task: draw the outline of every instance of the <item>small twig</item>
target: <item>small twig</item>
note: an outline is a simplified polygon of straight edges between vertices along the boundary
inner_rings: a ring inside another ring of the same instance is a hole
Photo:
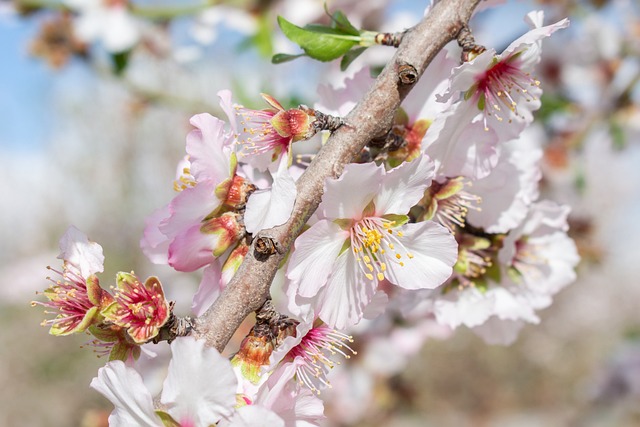
[[[470,61],[485,51],[486,51],[486,47],[477,44],[473,35],[469,27],[466,25],[461,28],[461,29],[457,36],[457,40],[458,44],[462,49],[461,61],[465,62]]]

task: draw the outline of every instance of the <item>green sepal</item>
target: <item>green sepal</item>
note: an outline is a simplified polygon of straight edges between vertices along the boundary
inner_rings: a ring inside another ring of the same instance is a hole
[[[351,248],[351,239],[349,238],[347,238],[343,244],[343,245],[340,250],[339,255],[340,255],[346,251],[347,250]]]
[[[103,289],[99,285],[99,281],[96,275],[90,275],[86,280],[87,296],[90,302],[96,306],[100,305],[102,299]]]
[[[232,367],[238,367],[243,377],[248,380],[253,384],[258,384],[260,381],[261,365],[246,362],[235,356],[230,360]]]
[[[175,421],[168,413],[161,410],[157,410],[154,412],[158,415],[162,422],[164,427],[179,427],[182,425],[181,424]]]
[[[486,266],[486,271],[484,275],[487,279],[491,280],[496,283],[500,283],[501,281],[501,271],[500,264],[497,262],[492,262],[487,268]]]
[[[507,269],[507,274],[508,276],[513,282],[518,283],[522,283],[522,276],[520,272],[515,268],[514,267],[510,267],[508,268]]]
[[[363,217],[369,217],[374,216],[375,212],[375,204],[373,200],[372,199],[364,209],[363,212]]]
[[[484,278],[474,279],[473,281],[475,288],[479,291],[484,294],[488,291],[489,285],[486,279],[483,277]]]
[[[336,219],[332,222],[339,226],[342,230],[348,230],[351,228],[353,221],[354,220],[348,219]]]
[[[56,323],[53,324],[49,331],[50,334],[56,336],[66,336],[75,333],[83,332],[84,331],[91,326],[98,313],[98,307],[91,307],[85,314],[82,320],[76,327],[71,330],[66,330],[60,329]],[[63,316],[57,316],[60,317],[65,317]]]
[[[98,340],[104,342],[115,342],[121,339],[118,335],[118,333],[112,329],[106,329],[93,325],[87,330]]]
[[[299,27],[291,23],[281,16],[278,16],[278,23],[285,36],[302,48],[304,52],[312,58],[325,62],[337,59],[347,53],[351,48],[359,43],[362,38],[358,35],[351,34],[340,28],[334,28],[317,25],[309,25],[304,28]]]
[[[119,307],[119,303],[117,301],[113,301],[113,302],[102,309],[100,313],[104,318],[114,323],[116,323],[117,319],[117,311]]]
[[[381,217],[384,219],[389,220],[395,222],[394,227],[402,226],[408,222],[410,218],[406,215],[394,214],[386,214]]]
[[[129,344],[123,341],[118,341],[113,347],[110,353],[109,357],[109,361],[120,360],[124,362],[128,359],[130,353],[134,360],[138,359],[141,353],[140,347],[136,345]]]

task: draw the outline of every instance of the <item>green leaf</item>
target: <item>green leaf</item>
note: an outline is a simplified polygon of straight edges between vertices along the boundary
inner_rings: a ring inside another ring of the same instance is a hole
[[[359,47],[354,49],[349,50],[342,58],[340,65],[341,71],[345,71],[353,61],[363,53],[368,47]]]
[[[288,62],[296,59],[300,57],[309,56],[305,54],[302,54],[292,55],[281,53],[279,53],[272,56],[271,62],[274,64],[278,64]]]
[[[111,57],[113,65],[113,71],[117,76],[121,76],[127,66],[131,51],[129,50],[112,54]]]
[[[360,35],[360,31],[352,25],[346,16],[342,11],[337,11],[331,16],[332,20],[332,28],[338,29],[347,34],[358,36]],[[325,11],[329,14],[326,8],[326,2],[325,5]]]
[[[315,59],[325,62],[337,59],[348,52],[353,46],[357,45],[361,38],[338,29],[317,25],[309,25],[304,28],[299,27],[291,23],[282,17],[278,15],[278,23],[285,36],[302,48],[306,54]]]

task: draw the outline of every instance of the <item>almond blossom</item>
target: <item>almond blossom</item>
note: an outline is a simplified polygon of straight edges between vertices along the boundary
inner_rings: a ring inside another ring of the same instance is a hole
[[[56,314],[56,318],[43,321],[42,326],[50,326],[50,334],[63,336],[84,331],[99,319],[99,314],[102,306],[109,303],[113,298],[99,286],[99,281],[95,273],[103,271],[104,258],[101,246],[97,243],[89,241],[86,235],[71,225],[60,240],[60,248],[61,252],[58,258],[63,260],[62,271],[50,269],[61,276],[61,280],[48,279],[54,283],[43,294],[50,300],[46,302],[33,301],[31,305],[41,305],[48,309],[54,310],[46,313]]]
[[[164,410],[154,410],[153,398],[137,371],[120,361],[110,362],[98,371],[98,376],[92,380],[91,386],[110,400],[116,406],[109,418],[109,425],[113,427],[145,426],[152,427],[164,427],[163,421],[171,420],[174,425],[186,427],[215,425],[223,419],[231,416],[236,402],[235,393],[237,381],[229,362],[214,349],[205,347],[204,341],[198,341],[191,337],[182,337],[175,340],[171,345],[172,358],[169,365],[160,400]]]
[[[407,289],[436,288],[450,276],[456,257],[456,244],[453,237],[444,227],[429,221],[407,225],[409,209],[420,200],[433,175],[433,164],[423,155],[418,159],[387,172],[384,167],[371,164],[348,164],[340,179],[327,179],[322,202],[318,210],[320,220],[296,240],[287,271],[290,282],[287,292],[291,303],[311,302],[320,318],[331,327],[339,329],[358,323],[376,291],[379,281],[385,280]]]
[[[541,59],[541,41],[560,29],[568,27],[570,21],[566,18],[554,24],[543,26],[544,13],[540,11],[533,11],[526,15],[525,20],[532,29],[512,43],[499,55],[492,49],[488,49],[470,61],[462,64],[453,71],[449,89],[440,99],[444,101],[462,92],[464,99],[457,102],[465,105],[459,113],[460,117],[467,117],[466,112],[469,108],[475,113],[481,113],[479,117],[473,117],[474,122],[479,120],[487,131],[491,127],[496,133],[501,142],[517,137],[526,125],[530,124],[533,119],[532,112],[539,108],[542,91],[539,86],[540,82],[532,75],[535,66]],[[460,122],[466,124],[466,119]]]

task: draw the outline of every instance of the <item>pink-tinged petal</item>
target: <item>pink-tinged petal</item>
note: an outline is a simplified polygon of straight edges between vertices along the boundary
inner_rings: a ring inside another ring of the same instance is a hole
[[[322,288],[318,294],[316,309],[319,318],[332,328],[343,330],[358,323],[362,318],[366,307],[373,298],[377,285],[377,281],[366,279],[357,264],[351,251],[347,250],[340,255],[336,261],[326,286]]]
[[[179,271],[187,272],[194,271],[210,263],[214,260],[213,251],[217,246],[220,236],[216,234],[205,233],[201,232],[201,224],[196,224],[176,236],[169,246],[168,255],[168,263],[174,268]]]
[[[297,238],[294,243],[295,249],[291,255],[287,272],[287,277],[297,285],[298,294],[304,297],[312,297],[316,295],[319,289],[325,285],[343,245],[349,237],[349,233],[331,221],[321,220]]]
[[[523,321],[502,320],[496,317],[492,317],[488,321],[481,325],[472,329],[474,333],[482,338],[487,344],[494,345],[502,345],[507,346],[512,344],[517,339],[519,332],[524,325]]]
[[[261,406],[253,405],[247,405],[238,409],[231,419],[227,422],[221,422],[219,426],[224,427],[285,427],[285,422],[274,412]]]
[[[404,234],[398,239],[408,252],[403,254],[397,246],[395,254],[389,251],[385,254],[387,258],[387,271],[385,275],[390,282],[406,289],[433,289],[439,286],[451,276],[453,266],[457,259],[457,244],[452,234],[444,227],[432,221],[426,221],[415,224],[407,224],[397,229]]]
[[[372,163],[366,163],[364,164],[348,164],[345,168],[341,176],[337,179],[328,179],[325,181],[324,192],[321,203],[318,210],[323,218],[334,219],[361,219],[365,208],[379,191],[385,167],[376,165]]]
[[[74,266],[80,273],[84,279],[97,272],[104,272],[104,257],[102,248],[98,243],[89,241],[88,237],[74,226],[70,226],[61,238],[59,242],[60,253],[57,258],[61,259]]]
[[[382,216],[386,214],[407,214],[411,208],[423,198],[425,189],[430,186],[433,177],[435,172],[435,165],[427,156],[421,155],[416,159],[408,163],[404,163],[397,167],[387,172],[382,179],[382,184],[378,193],[374,198],[375,210],[376,216]]]
[[[517,227],[527,215],[529,206],[538,196],[538,182],[541,177],[539,162],[542,156],[542,150],[524,140],[515,140],[506,143],[502,149],[498,163],[489,175],[483,179],[474,181],[470,190],[473,194],[482,197],[481,210],[469,210],[467,216],[467,222],[477,227],[482,227],[487,233],[504,233]]]
[[[170,216],[160,222],[159,228],[161,232],[171,239],[181,232],[195,224],[199,224],[201,220],[219,206],[221,202],[215,195],[215,189],[217,184],[212,181],[205,181],[195,186],[182,191],[170,202],[169,206]]]
[[[371,76],[370,71],[368,67],[364,67],[353,75],[353,77],[345,79],[343,87],[335,87],[327,85],[319,85],[318,89],[319,101],[315,104],[315,108],[318,109],[324,113],[342,117],[346,116],[350,112],[369,89],[375,80]]]
[[[170,241],[165,234],[160,231],[160,223],[168,218],[170,215],[169,204],[163,207],[158,209],[145,219],[145,228],[140,243],[141,249],[150,261],[155,264],[168,264],[168,249]]]
[[[192,420],[194,426],[207,426],[214,425],[223,418],[230,417],[236,401],[235,397],[237,382],[231,363],[214,349],[206,347],[203,340],[197,340],[192,337],[179,337],[171,345],[172,357],[168,370],[168,374],[163,386],[161,402],[167,408],[167,412],[178,422],[182,420]]]
[[[363,316],[366,319],[371,320],[376,318],[385,312],[387,306],[389,301],[389,297],[384,291],[378,290],[367,307],[365,309]]]
[[[192,313],[196,316],[200,316],[213,304],[220,294],[223,289],[221,282],[221,269],[220,262],[217,258],[203,270],[203,276],[198,289],[192,300]]]
[[[281,161],[277,172],[273,177],[273,183],[270,189],[255,191],[249,198],[244,216],[246,230],[251,233],[256,233],[261,230],[268,229],[285,223],[290,217],[296,197],[297,193],[295,182],[288,171],[286,158]]]
[[[448,177],[465,176],[474,179],[480,179],[488,175],[497,163],[499,155],[498,144],[498,137],[493,129],[485,130],[483,123],[479,121],[473,122],[479,113],[475,105],[465,102],[461,102],[454,105],[445,113],[438,117],[428,130],[422,143],[423,151],[436,163],[436,175]]]
[[[450,54],[447,49],[442,49],[434,59],[429,66],[429,71],[422,76],[414,88],[405,99],[401,105],[409,117],[409,122],[414,123],[419,119],[433,120],[439,114],[448,106],[448,102],[442,102],[438,101],[436,95],[444,93],[447,89],[449,82],[449,78],[452,69],[458,65],[458,62],[449,56]]]
[[[135,369],[128,367],[121,361],[113,361],[108,363],[98,371],[98,376],[92,380],[90,386],[102,394],[113,403],[115,407],[109,418],[109,425],[115,427],[128,427],[132,426],[151,427],[164,427],[161,419],[155,412],[152,396],[144,384],[140,375]]]
[[[489,68],[496,55],[495,49],[488,49],[471,61],[463,63],[452,70],[450,86],[446,93],[442,96],[437,96],[438,102],[444,102],[451,99],[456,100],[454,96],[461,92],[465,92],[470,88],[477,83],[477,79],[484,74],[486,69]]]
[[[231,146],[232,138],[225,133],[225,123],[217,118],[207,113],[203,113],[194,116],[190,119],[190,123],[197,128],[193,130],[187,135],[186,151],[190,155],[189,159],[191,163],[191,174],[195,177],[198,182],[206,180],[210,180],[217,184],[232,176],[231,165]]]
[[[469,327],[474,327],[483,324],[494,313],[495,301],[495,295],[490,293],[483,293],[475,288],[466,288],[461,291],[453,291],[437,299],[434,303],[434,314],[438,323],[454,329],[461,325]]]
[[[526,15],[525,20],[533,29],[514,41],[505,49],[501,55],[503,57],[519,51],[523,49],[536,44],[544,38],[548,37],[558,30],[569,27],[570,21],[566,18],[553,24],[543,27],[541,26],[544,16],[541,11],[534,11]]]
[[[232,98],[232,94],[230,90],[222,90],[217,93],[219,100],[220,106],[225,113],[232,129],[233,133],[237,133],[237,119],[235,110],[233,107]]]

